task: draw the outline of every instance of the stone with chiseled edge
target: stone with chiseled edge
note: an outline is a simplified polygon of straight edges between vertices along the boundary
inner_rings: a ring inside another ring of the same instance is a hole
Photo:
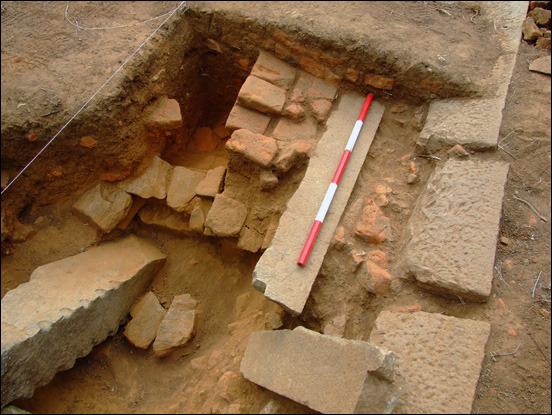
[[[395,371],[395,381],[402,390],[401,398],[396,408],[396,413],[471,413],[473,401],[485,353],[485,347],[492,327],[486,322],[463,319],[425,312],[405,313],[395,313],[383,310],[377,318],[370,337],[370,343],[392,350],[396,356]]]
[[[35,388],[48,383],[58,371],[71,368],[77,358],[87,355],[95,346],[117,331],[121,320],[127,315],[131,306],[144,291],[153,276],[162,266],[166,256],[155,247],[134,235],[115,242],[107,243],[71,257],[38,267],[32,274],[29,281],[6,293],[1,302],[1,346],[2,360],[1,383],[2,407],[18,398],[31,397]]]
[[[251,334],[240,368],[241,372],[245,378],[272,391],[289,398],[322,413],[353,413],[365,394],[372,394],[371,407],[377,413],[383,413],[387,406],[387,402],[396,393],[393,383],[394,353],[384,348],[380,348],[363,341],[351,340],[320,334],[302,327],[298,327],[293,330],[263,331],[255,332]],[[377,395],[373,394],[374,389],[378,391]]]
[[[165,316],[166,312],[153,292],[149,291],[131,308],[130,313],[132,317],[131,321],[127,324],[123,335],[136,347],[144,349],[148,348],[155,338],[159,325]]]
[[[430,178],[409,221],[406,246],[399,267],[406,276],[412,276],[425,288],[441,293],[481,302],[486,301],[491,291],[496,244],[499,228],[503,196],[508,170],[508,163],[489,161],[465,161],[450,158],[441,169],[436,170]]]

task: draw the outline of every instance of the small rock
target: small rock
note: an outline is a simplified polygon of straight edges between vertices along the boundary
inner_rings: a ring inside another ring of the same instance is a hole
[[[550,316],[550,312],[547,310],[543,308],[542,307],[539,311],[539,312],[544,318],[548,318]]]
[[[204,197],[214,198],[222,189],[226,172],[226,168],[224,166],[221,166],[208,170],[203,180],[197,184],[197,186],[195,189],[195,194],[199,196]]]
[[[532,17],[528,17],[523,21],[522,25],[523,39],[529,41],[535,41],[543,35]]]
[[[245,226],[241,230],[238,242],[238,248],[244,250],[255,253],[261,248],[264,237],[265,236],[260,234],[253,229],[251,229]]]
[[[278,178],[275,174],[270,171],[262,171],[259,177],[261,190],[266,191],[274,189],[278,184]]]
[[[461,159],[466,159],[470,157],[470,154],[459,144],[457,144],[447,151],[450,157],[453,157]]]
[[[196,326],[196,313],[197,301],[188,294],[175,296],[171,305],[164,318],[158,328],[156,337],[153,346],[154,353],[160,357],[166,356],[171,353],[174,349],[184,346],[194,337]]]
[[[79,198],[79,199],[73,206],[73,208],[84,215],[95,223],[104,232],[109,233],[124,219],[131,208],[133,203],[133,198],[128,193],[116,186],[108,183],[98,183]]]
[[[307,158],[312,147],[309,143],[300,140],[287,145],[280,150],[273,163],[277,171],[282,174],[286,173],[295,165]]]
[[[190,228],[191,229],[200,233],[203,233],[204,229],[205,217],[203,210],[199,207],[195,207],[190,216],[189,224]]]
[[[358,274],[359,281],[364,287],[368,291],[376,295],[376,297],[383,297],[387,292],[393,278],[391,274],[370,260],[366,260],[365,265]]]
[[[312,114],[319,124],[325,122],[329,115],[331,108],[331,102],[327,100],[323,99],[317,99],[311,103],[311,108]]]
[[[548,37],[542,37],[537,39],[536,46],[538,48],[544,49],[548,49],[550,52],[551,46],[551,39],[548,35]],[[548,33],[550,33],[549,30]]]
[[[385,194],[392,193],[392,188],[388,187],[390,186],[381,185],[377,185],[375,190],[376,194]]]
[[[346,325],[348,318],[346,315],[341,315],[334,318],[324,327],[323,334],[332,336],[343,337]]]
[[[290,100],[291,102],[298,103],[302,103],[306,100],[305,99],[300,89],[299,88],[295,88],[292,92],[292,94]]]
[[[167,98],[161,100],[152,116],[152,122],[153,126],[162,129],[173,129],[178,128],[182,126],[182,120],[179,103],[174,99],[165,99]]]
[[[92,148],[97,146],[99,142],[92,137],[90,136],[84,136],[80,139],[79,144],[82,146],[88,148]]]
[[[406,182],[409,184],[413,184],[418,181],[419,178],[417,174],[413,173],[410,173],[407,177]]]
[[[222,194],[217,194],[214,201],[213,205],[209,211],[205,223],[205,229],[208,229],[218,236],[223,237],[232,237],[238,235],[245,221],[247,214],[247,209],[244,204],[234,199],[227,197]]]
[[[384,77],[379,75],[373,74],[366,74],[365,77],[364,83],[379,89],[392,89],[394,84],[394,79]]]
[[[507,237],[503,236],[501,236],[500,239],[500,243],[504,245],[510,245],[511,243],[511,239]]]
[[[300,122],[304,119],[305,115],[305,113],[304,109],[302,105],[295,103],[293,103],[289,105],[284,109],[284,115],[291,119],[292,121],[296,122]]]
[[[219,125],[212,130],[213,133],[218,139],[223,140],[230,137],[230,133],[229,132],[224,125]]]
[[[158,328],[166,313],[166,311],[160,304],[156,296],[153,292],[149,291],[132,307],[130,313],[133,318],[127,325],[123,333],[127,340],[136,347],[144,349],[148,348],[155,338]]]
[[[277,414],[282,413],[280,408],[280,404],[273,399],[271,399],[261,410],[259,413],[262,414]]]
[[[414,305],[404,308],[398,310],[398,312],[412,312],[421,311],[422,309],[422,307],[418,304],[414,304]]]
[[[334,249],[338,251],[342,251],[347,247],[347,243],[345,237],[345,228],[342,226],[338,226],[333,236],[331,243]]]
[[[31,414],[31,412],[29,412],[14,405],[11,404],[4,407],[1,412],[3,414]]]
[[[151,164],[139,177],[122,181],[117,184],[119,187],[129,193],[135,194],[146,199],[153,197],[160,199],[165,199],[167,194],[167,187],[174,168],[168,163],[157,156],[155,156]]]
[[[376,251],[371,251],[366,254],[366,259],[368,259],[375,263],[382,268],[387,268],[388,265],[387,256],[384,251],[378,250],[374,250]]]
[[[542,57],[535,60],[530,64],[529,69],[530,71],[539,72],[545,74],[551,75],[551,57],[549,54],[548,56]]]
[[[551,10],[547,10],[543,8],[538,7],[531,10],[528,14],[528,16],[533,18],[535,23],[538,25],[543,26],[547,26],[550,24],[551,20]]]
[[[367,204],[363,209],[361,218],[356,225],[355,234],[370,243],[379,244],[387,240],[390,229],[390,220],[383,213],[375,203],[373,199],[368,199]]]

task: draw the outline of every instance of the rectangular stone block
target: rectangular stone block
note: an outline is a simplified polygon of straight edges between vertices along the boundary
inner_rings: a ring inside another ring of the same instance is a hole
[[[396,356],[395,371],[395,382],[402,390],[400,400],[393,413],[470,413],[485,353],[485,347],[492,327],[486,322],[463,319],[425,312],[403,313],[394,313],[384,310],[377,318],[370,339],[371,344],[390,349]]]
[[[254,133],[263,134],[266,130],[271,119],[270,117],[264,114],[248,109],[237,104],[235,104],[230,113],[225,127],[231,132],[240,129],[246,129]]]
[[[380,103],[373,102],[332,202],[305,267],[297,266],[298,258],[335,171],[364,101],[365,97],[359,94],[344,94],[328,119],[325,130],[314,151],[303,179],[297,190],[288,202],[286,210],[280,219],[279,225],[271,244],[261,257],[253,273],[253,286],[294,315],[302,312],[342,213],[345,207],[372,142],[385,108]]]
[[[490,161],[465,161],[449,159],[443,167],[435,171],[429,180],[419,200],[409,221],[406,246],[399,268],[408,277],[414,277],[421,285],[430,290],[474,301],[486,301],[491,291],[496,244],[499,228],[505,184],[509,167],[507,163]]]
[[[283,108],[286,101],[286,90],[254,76],[249,76],[244,83],[238,94],[238,103],[243,106],[265,113],[278,115],[282,113]]]
[[[98,344],[117,331],[121,320],[128,314],[131,306],[144,291],[153,276],[161,268],[166,256],[147,242],[133,235],[118,241],[104,244],[77,255],[39,267],[32,273],[29,281],[6,293],[1,302],[1,401],[3,406],[18,398],[32,396],[35,388],[48,383],[58,371],[71,368],[77,358],[85,356]]]
[[[369,394],[371,390],[378,389],[379,393],[371,403],[374,413],[384,413],[388,401],[395,393],[393,382],[394,354],[388,350],[376,347],[366,342],[324,335],[298,326],[295,330],[262,331],[252,333],[239,369],[245,378],[272,391],[289,398],[322,413],[354,413],[362,394]]]
[[[288,90],[295,80],[296,70],[291,66],[263,51],[261,51],[257,60],[251,72],[252,75],[265,80],[275,85]]]
[[[449,99],[433,101],[430,105],[426,121],[417,141],[417,146],[423,153],[431,153],[459,144],[470,150],[487,150],[496,148],[502,117],[502,110],[504,106],[504,99],[500,98],[490,99]]]

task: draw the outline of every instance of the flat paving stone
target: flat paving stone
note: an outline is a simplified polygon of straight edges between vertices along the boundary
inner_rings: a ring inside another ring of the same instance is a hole
[[[492,282],[495,253],[501,215],[501,210],[509,164],[491,161],[465,161],[450,159],[430,177],[426,187],[419,200],[409,221],[406,247],[403,253],[400,266],[407,277],[413,276],[421,285],[430,290],[463,298],[468,300],[484,302],[490,294]]]
[[[249,76],[244,83],[238,94],[238,103],[251,109],[270,114],[281,114],[286,101],[286,90],[276,86],[262,79],[253,76]]]
[[[6,293],[1,302],[1,346],[2,360],[1,383],[2,407],[18,398],[32,396],[35,388],[49,383],[57,372],[71,368],[77,358],[85,356],[98,344],[117,331],[121,320],[127,315],[132,305],[144,291],[151,279],[164,263],[165,255],[149,243],[135,236],[130,236],[115,242],[107,243],[71,257],[38,267],[31,275],[29,281]]]
[[[292,330],[262,331],[252,333],[239,369],[245,378],[263,387],[323,413],[354,413],[359,400],[363,400],[363,396],[377,390],[378,394],[371,399],[373,413],[383,413],[389,400],[395,393],[393,382],[394,354],[387,349],[376,347],[367,342],[323,335],[300,326]]]
[[[417,140],[417,146],[423,153],[432,153],[459,144],[469,150],[488,150],[497,148],[499,131],[502,120],[502,110],[504,106],[504,98],[492,98],[490,99],[450,99],[433,101],[430,106],[425,124]]]
[[[485,347],[492,327],[486,322],[463,319],[425,312],[403,313],[395,313],[388,311],[382,311],[376,320],[370,338],[372,344],[391,350],[396,355],[395,372],[395,381],[402,390],[400,400],[393,413],[470,413],[485,354]]]
[[[253,273],[253,286],[268,298],[276,302],[293,314],[301,314],[339,220],[348,200],[373,139],[385,108],[377,102],[373,102],[323,224],[305,267],[297,266],[298,258],[335,171],[364,101],[365,97],[359,94],[344,94],[327,121],[326,130],[314,150],[304,177],[297,190],[288,202],[286,210],[280,218],[279,226],[271,243],[259,260]]]
[[[252,75],[265,80],[275,85],[288,90],[294,81],[296,74],[296,70],[291,66],[269,54],[263,51],[261,51],[257,60],[251,72]]]

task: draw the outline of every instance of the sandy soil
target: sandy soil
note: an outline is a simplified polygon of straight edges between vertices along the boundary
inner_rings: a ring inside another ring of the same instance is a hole
[[[246,73],[237,69],[213,70],[211,78],[193,74],[204,82],[193,87],[186,84],[187,70],[177,76],[190,92],[204,88],[213,99],[198,103],[200,116],[192,108],[183,117],[190,122],[176,138],[147,137],[139,122],[155,84],[149,80],[165,65],[172,75],[171,54],[187,53],[191,60],[231,68],[232,60],[215,63],[208,53],[199,61],[200,46],[176,46],[168,42],[152,41],[149,49],[102,96],[103,108],[94,107],[77,120],[78,124],[41,157],[20,183],[2,195],[2,210],[10,236],[2,242],[1,295],[25,282],[35,267],[76,254],[102,242],[130,232],[154,242],[169,258],[150,286],[166,307],[177,294],[190,293],[200,301],[198,333],[192,343],[164,360],[130,346],[120,331],[77,361],[72,369],[58,373],[51,383],[36,390],[34,396],[13,403],[35,413],[258,413],[271,398],[279,404],[281,413],[310,413],[314,411],[244,380],[238,367],[251,331],[301,325],[320,331],[337,315],[348,314],[345,338],[368,340],[375,319],[381,310],[396,310],[419,304],[422,310],[489,322],[493,326],[473,407],[473,413],[551,413],[550,376],[551,331],[550,324],[551,116],[550,77],[528,71],[529,61],[550,53],[522,40],[508,93],[500,135],[502,150],[470,156],[510,162],[491,299],[485,304],[466,303],[424,292],[410,282],[395,280],[387,296],[376,299],[344,272],[349,263],[338,250],[329,251],[303,314],[294,319],[251,287],[251,274],[259,255],[238,250],[233,242],[204,237],[183,236],[146,226],[137,219],[125,230],[106,235],[77,216],[70,208],[80,193],[105,172],[134,173],[149,156],[166,152],[176,164],[178,151],[196,126],[216,124],[228,112]],[[160,19],[116,30],[78,31],[65,20],[66,2],[24,2],[2,2],[2,171],[13,177],[130,53],[158,26]],[[400,255],[401,235],[413,207],[437,161],[416,157],[419,180],[413,184],[405,183],[411,165],[403,160],[406,155],[414,156],[418,130],[410,123],[417,113],[428,110],[426,100],[380,94],[375,97],[386,106],[386,112],[340,224],[351,230],[355,199],[374,193],[375,186],[386,183],[393,189],[383,213],[390,217],[395,238],[384,246],[392,269]],[[388,4],[373,3],[372,19],[402,24],[400,29],[420,33],[430,25],[440,48],[460,40],[483,57],[479,66],[463,65],[462,70],[472,79],[480,79],[497,55],[497,44],[487,36],[494,28],[470,10],[441,12],[445,2],[416,2],[390,15]],[[171,11],[179,2],[70,2],[69,17],[77,16],[82,27],[103,27],[132,24]],[[263,11],[267,19],[293,11],[288,4],[272,4]],[[92,150],[77,144],[95,123],[94,136],[102,142]],[[352,18],[335,35],[336,43],[358,23]],[[335,13],[334,2],[319,3],[319,15]],[[420,44],[418,39],[400,38],[405,50]],[[156,50],[165,50],[153,64],[148,60]],[[223,92],[218,89],[223,73],[227,78]],[[527,201],[542,215],[542,219],[519,198]],[[203,163],[200,159],[180,158],[187,163]],[[186,26],[179,34],[185,38],[190,29]],[[457,87],[456,94],[474,92]],[[353,241],[361,249],[366,247],[361,240]],[[246,48],[235,55],[253,53]],[[185,95],[185,86],[174,94]]]

